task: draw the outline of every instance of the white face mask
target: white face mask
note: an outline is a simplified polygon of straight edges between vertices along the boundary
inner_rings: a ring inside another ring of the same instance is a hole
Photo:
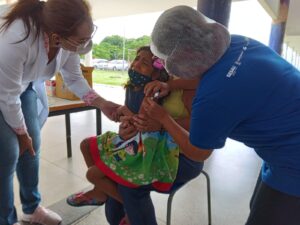
[[[76,52],[77,53],[81,55],[84,55],[91,51],[92,47],[93,47],[93,43],[91,39],[89,42],[88,40],[88,42],[78,46],[77,45]]]

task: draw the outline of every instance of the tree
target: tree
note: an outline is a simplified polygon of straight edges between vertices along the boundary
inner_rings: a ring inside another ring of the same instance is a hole
[[[123,44],[123,38],[121,36],[117,35],[114,35],[104,38],[102,42],[100,43],[107,43],[113,46],[117,46],[121,48],[122,48]]]
[[[110,59],[110,53],[109,49],[111,49],[111,45],[107,43],[102,43],[104,44],[94,44],[93,47],[93,58],[99,58]]]
[[[112,35],[103,39],[101,43],[93,45],[93,58],[102,58],[110,60],[115,59],[122,59],[123,57],[123,38],[120,36],[116,35]],[[150,37],[145,35],[136,39],[125,39],[125,54],[124,58],[127,59],[132,60],[132,59],[135,54],[135,50],[142,46],[151,44],[150,43]]]

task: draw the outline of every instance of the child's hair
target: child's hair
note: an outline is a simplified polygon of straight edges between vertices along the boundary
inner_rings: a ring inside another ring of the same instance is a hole
[[[159,73],[159,77],[156,79],[163,82],[167,82],[169,79],[169,75],[163,66],[157,66],[157,62],[155,61],[159,58],[154,57],[152,63],[152,67],[154,68],[154,72],[158,72]],[[136,54],[137,55],[142,51],[147,51],[153,54],[150,48],[150,46],[142,46],[137,49]],[[129,85],[130,87],[130,81],[128,81],[125,85],[124,87],[127,88]]]
[[[152,53],[153,54],[151,51],[150,46],[142,46],[138,48],[136,52],[136,56],[140,51],[147,51]]]

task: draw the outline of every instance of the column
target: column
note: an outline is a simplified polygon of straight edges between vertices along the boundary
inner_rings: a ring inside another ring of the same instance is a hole
[[[271,48],[279,54],[283,53],[282,52],[282,47],[284,38],[286,23],[288,15],[288,11],[289,5],[290,0],[280,0],[279,13],[279,14],[276,20],[275,18],[272,23],[271,32],[269,42],[269,47]]]
[[[231,0],[198,0],[197,9],[197,10],[201,12],[206,16],[222,24],[227,27],[229,22],[231,6]]]
[[[92,55],[92,50],[84,56],[84,65],[87,66],[93,66]]]

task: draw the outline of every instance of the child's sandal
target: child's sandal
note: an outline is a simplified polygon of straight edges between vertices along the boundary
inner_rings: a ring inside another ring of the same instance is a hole
[[[66,200],[68,204],[75,207],[86,206],[100,206],[104,204],[105,202],[100,201],[94,198],[87,197],[84,192],[78,192],[80,193],[73,194],[69,196]]]

